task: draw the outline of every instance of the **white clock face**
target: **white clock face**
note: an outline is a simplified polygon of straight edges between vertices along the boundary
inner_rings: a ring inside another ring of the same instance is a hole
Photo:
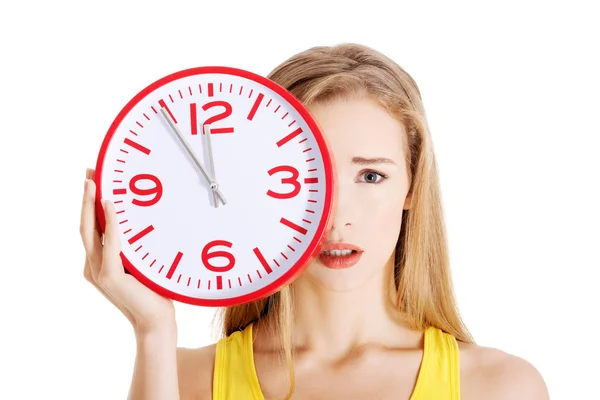
[[[122,258],[126,269],[150,288],[167,297],[190,304],[216,306],[240,304],[269,295],[291,280],[312,260],[326,236],[330,225],[334,195],[332,160],[323,137],[309,114],[291,95],[267,79],[242,70],[224,67],[201,67],[172,74],[150,85],[127,104],[111,126],[100,151],[96,170],[99,198],[107,198],[115,204],[121,234]],[[218,198],[194,158],[216,183],[224,201]],[[211,136],[203,134],[205,125],[210,127]]]

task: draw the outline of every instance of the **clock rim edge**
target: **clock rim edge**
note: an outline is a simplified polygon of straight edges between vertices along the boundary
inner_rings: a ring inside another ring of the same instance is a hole
[[[202,298],[192,297],[171,291],[150,279],[142,272],[120,250],[120,257],[124,268],[140,282],[156,293],[169,299],[190,305],[212,307],[228,307],[245,304],[263,299],[291,284],[312,262],[317,256],[331,229],[337,203],[337,194],[335,178],[335,161],[326,138],[307,108],[289,91],[277,83],[268,78],[244,69],[227,66],[208,65],[189,68],[177,71],[164,76],[146,86],[130,99],[113,120],[104,136],[97,158],[94,178],[96,185],[96,208],[99,225],[101,232],[105,233],[106,219],[101,202],[102,198],[102,175],[105,157],[115,132],[123,120],[140,101],[157,89],[176,80],[194,75],[211,73],[233,75],[251,80],[270,89],[279,95],[297,111],[308,125],[318,145],[323,162],[326,182],[326,191],[322,215],[315,233],[310,243],[297,262],[282,275],[271,283],[254,291],[240,296],[220,298]]]

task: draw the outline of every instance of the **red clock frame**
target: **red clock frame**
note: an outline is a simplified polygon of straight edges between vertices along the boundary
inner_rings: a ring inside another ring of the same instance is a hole
[[[123,120],[138,103],[157,89],[176,80],[198,74],[222,74],[233,75],[252,80],[266,87],[279,95],[294,108],[298,111],[313,133],[323,160],[326,183],[326,192],[322,215],[314,236],[299,260],[283,274],[273,282],[252,292],[235,297],[213,298],[200,298],[187,296],[172,291],[156,283],[144,275],[121,251],[120,256],[125,270],[150,289],[163,296],[187,304],[211,307],[224,307],[243,304],[264,298],[276,292],[283,286],[290,283],[299,276],[317,256],[332,226],[337,200],[337,194],[334,178],[336,176],[334,159],[326,140],[316,123],[306,108],[288,91],[273,81],[257,74],[242,69],[222,66],[203,66],[182,70],[168,75],[152,83],[139,92],[123,107],[110,126],[104,138],[97,158],[95,179],[96,185],[96,212],[101,231],[105,233],[106,221],[104,211],[101,204],[102,194],[102,179],[105,156],[117,129]]]

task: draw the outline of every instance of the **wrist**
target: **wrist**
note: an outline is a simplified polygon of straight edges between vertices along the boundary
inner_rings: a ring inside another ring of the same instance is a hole
[[[134,327],[134,331],[137,342],[156,341],[177,342],[177,327],[174,321],[173,323],[163,324],[159,326],[150,327],[138,325]]]

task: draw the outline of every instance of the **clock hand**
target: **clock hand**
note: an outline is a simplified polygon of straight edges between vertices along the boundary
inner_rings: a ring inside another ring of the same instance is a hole
[[[195,164],[201,172],[209,184],[214,193],[216,194],[224,205],[226,204],[226,201],[216,182],[211,175],[209,175],[203,166],[198,160],[186,142],[178,128],[165,110],[165,109],[161,107],[161,112],[171,128],[178,138],[183,145],[186,150],[193,160]]]
[[[204,125],[204,135],[206,135],[209,164],[210,174],[216,179],[213,156],[211,140],[210,125]],[[213,196],[214,206],[218,208],[218,202],[217,195],[215,191],[213,191]]]

